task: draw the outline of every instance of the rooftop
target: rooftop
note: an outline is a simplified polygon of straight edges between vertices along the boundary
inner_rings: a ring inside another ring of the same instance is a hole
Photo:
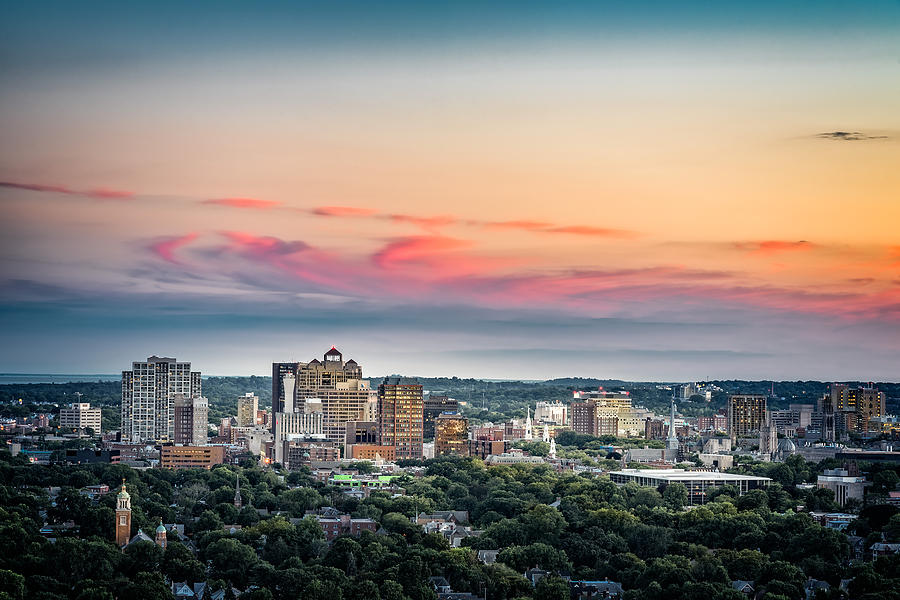
[[[614,471],[609,474],[615,474],[629,476],[637,476],[670,482],[677,481],[709,480],[722,481],[770,481],[770,478],[752,476],[712,471],[689,471],[682,469],[662,469],[658,470],[650,469],[622,469],[624,470]]]

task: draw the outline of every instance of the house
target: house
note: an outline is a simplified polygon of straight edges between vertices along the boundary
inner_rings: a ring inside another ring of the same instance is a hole
[[[804,586],[805,596],[806,600],[813,600],[817,592],[820,590],[827,592],[830,590],[831,586],[825,581],[810,578]]]
[[[533,585],[531,586],[536,586],[539,581],[550,574],[550,572],[542,569],[537,568],[533,568],[528,570],[524,574],[525,578]]]
[[[444,577],[440,576],[434,576],[429,578],[429,581],[433,587],[436,593],[440,594],[443,593],[451,593],[452,591],[451,587],[448,581]]]
[[[597,600],[601,599],[618,600],[622,598],[624,593],[621,583],[607,580],[600,581],[588,581],[582,580],[569,582],[571,597],[574,600]]]
[[[426,535],[432,533],[437,533],[441,535],[450,542],[451,547],[460,547],[463,539],[470,537],[478,537],[484,532],[480,530],[474,530],[470,527],[466,526],[461,526],[452,521],[428,521],[423,526],[423,531]]]
[[[875,560],[880,557],[895,554],[900,554],[900,543],[876,543],[871,546],[872,554],[872,560]]]
[[[175,600],[208,600],[208,587],[205,582],[190,584],[186,582],[173,582],[171,587]]]
[[[755,590],[753,581],[738,580],[734,580],[732,583],[732,588],[750,597],[754,595]]]
[[[486,565],[495,564],[499,550],[477,550],[477,557],[479,561]]]
[[[437,511],[431,514],[421,513],[416,517],[416,524],[422,525],[430,522],[463,524],[469,522],[469,515],[468,511],[462,510],[457,511]]]
[[[341,535],[350,535],[354,537],[360,537],[365,530],[376,534],[378,527],[376,522],[369,518],[352,518],[346,514],[339,514],[333,517],[316,516],[317,521],[325,534],[326,541],[330,542]]]

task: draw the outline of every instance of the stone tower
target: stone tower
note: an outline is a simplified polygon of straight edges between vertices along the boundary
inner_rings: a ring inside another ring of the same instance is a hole
[[[115,514],[116,524],[116,543],[119,547],[123,547],[129,542],[131,529],[131,503],[130,496],[126,489],[124,478],[121,489],[117,496],[117,501]]]
[[[242,501],[240,493],[240,486],[239,473],[236,477],[236,483],[234,500],[234,504],[235,508],[240,509],[242,505]]]

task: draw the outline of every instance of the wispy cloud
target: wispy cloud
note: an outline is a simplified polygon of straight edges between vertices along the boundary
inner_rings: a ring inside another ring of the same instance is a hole
[[[169,263],[182,265],[181,261],[176,258],[175,253],[178,249],[188,245],[198,238],[198,233],[193,232],[184,235],[159,238],[150,245],[151,252],[159,258]]]
[[[84,190],[79,190],[63,185],[32,183],[27,183],[7,181],[0,181],[0,187],[47,193],[53,193],[97,199],[127,199],[132,197],[136,194],[132,191],[115,189],[104,187],[96,187]]]
[[[816,247],[814,243],[804,240],[795,241],[775,240],[758,241],[738,242],[734,243],[734,247],[747,253],[753,255],[759,255],[763,256],[783,253],[809,251]]]
[[[276,201],[245,197],[228,197],[224,198],[209,199],[201,202],[203,204],[224,206],[237,208],[256,209],[269,209],[280,205],[281,203]]]
[[[310,212],[315,215],[329,217],[361,217],[374,215],[376,211],[368,208],[347,206],[321,206],[313,208]]]

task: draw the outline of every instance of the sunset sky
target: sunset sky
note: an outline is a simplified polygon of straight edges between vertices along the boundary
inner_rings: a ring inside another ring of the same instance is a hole
[[[900,2],[805,2],[465,3],[235,3],[7,2],[0,5],[0,372],[113,373],[155,353],[190,361],[207,375],[267,374],[273,360],[310,360],[334,345],[363,365],[364,373],[533,379],[568,376],[679,381],[706,378],[900,380]]]

